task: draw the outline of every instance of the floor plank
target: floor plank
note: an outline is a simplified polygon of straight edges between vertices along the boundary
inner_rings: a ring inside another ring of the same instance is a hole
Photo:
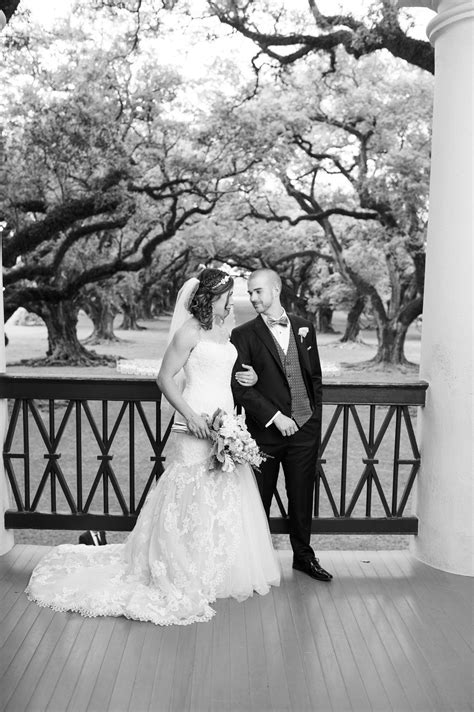
[[[24,591],[28,583],[31,572],[36,564],[39,557],[35,550],[27,549],[11,563],[11,569],[5,568],[5,575],[0,584],[0,594],[1,598],[0,613],[0,622],[4,620],[17,600],[19,595]],[[7,575],[10,569],[10,576]]]
[[[216,615],[212,621],[213,635],[211,653],[211,678],[212,682],[211,687],[211,704],[210,708],[211,712],[228,712],[230,709],[230,699],[229,695],[230,679],[230,601],[220,599],[213,605],[216,610]]]
[[[270,687],[265,656],[263,646],[263,626],[261,612],[261,596],[254,595],[252,598],[248,599],[242,607],[244,611],[249,679],[248,683],[249,687],[250,707],[251,712],[257,712],[269,710],[271,709]]]
[[[191,682],[191,690],[190,707],[193,712],[203,712],[210,709],[212,692],[212,662],[211,655],[213,632],[215,617],[208,623],[202,623],[196,624],[196,656],[194,661],[193,672]]]
[[[38,645],[29,653],[28,657],[27,664],[7,704],[3,709],[7,712],[25,708],[31,700],[32,693],[34,692],[36,710],[38,710],[38,698],[37,689],[43,677],[47,663],[50,658],[54,653],[64,632],[66,624],[66,617],[53,616],[50,611],[50,621]],[[8,679],[12,679],[11,673]]]
[[[75,641],[64,664],[61,674],[53,690],[47,709],[50,710],[60,710],[63,712],[67,709],[76,686],[80,681],[82,676],[87,679],[83,671],[88,658],[88,654],[94,639],[96,633],[100,635],[100,628],[104,621],[99,618],[84,618],[80,627]],[[72,615],[77,616],[80,614],[73,614]]]
[[[401,637],[406,656],[417,661],[418,669],[426,672],[426,691],[429,696],[435,710],[457,710],[469,709],[470,700],[462,683],[472,670],[472,660],[462,639],[462,651],[458,648],[460,640],[457,636],[452,636],[453,620],[456,614],[456,605],[454,607],[448,624],[439,604],[430,605],[427,592],[419,596],[410,577],[406,577],[399,565],[399,557],[394,556],[390,565],[378,551],[375,564],[382,573],[390,571],[395,567],[405,576],[403,586],[405,595],[400,595],[394,598],[394,605],[400,618],[404,620],[407,634],[411,635],[411,640],[407,641],[405,636]],[[417,649],[422,657],[422,661],[413,653]],[[467,616],[464,623],[467,630],[470,622]]]
[[[353,577],[348,572],[346,562],[338,556],[336,560],[329,559],[328,565],[341,591],[337,606],[340,618],[347,635],[368,699],[367,710],[390,709],[390,698],[387,689],[392,690],[394,671],[385,654],[385,650],[378,637],[364,604],[360,600]]]
[[[11,579],[11,570],[17,566],[19,560],[28,556],[32,553],[24,548],[15,546],[10,550],[0,557],[0,584],[6,578],[9,582]]]
[[[472,580],[440,572],[415,560],[407,551],[367,552],[324,552],[323,565],[335,575],[331,584],[317,582],[291,568],[291,552],[278,551],[283,573],[281,585],[265,596],[255,595],[244,602],[220,599],[215,605],[216,615],[209,623],[165,627],[118,618],[86,619],[75,613],[58,613],[29,602],[23,592],[32,570],[47,547],[19,546],[0,559],[0,591],[7,591],[2,603],[0,678],[0,708],[6,712],[279,712],[472,712],[472,629]]]
[[[275,597],[279,595],[279,589],[272,589],[268,595],[261,598],[260,604],[261,610],[263,640],[262,651],[265,656],[267,676],[269,687],[271,710],[277,710],[283,712],[291,711],[291,704],[282,646],[275,602]]]
[[[140,657],[142,652],[145,639],[146,630],[146,626],[137,621],[132,621],[129,628],[129,632],[115,680],[111,693],[108,709],[113,710],[113,712],[124,712],[129,709],[131,695],[138,669],[136,662]]]
[[[68,712],[86,712],[89,708],[89,703],[93,688],[99,677],[102,663],[109,650],[110,642],[115,626],[115,618],[104,618],[101,622],[96,631],[87,654],[81,674],[76,683],[68,705],[65,709]]]
[[[448,594],[458,603],[471,609],[473,600],[474,578],[449,573],[430,566],[414,558],[409,551],[405,551],[405,556],[400,558],[406,561],[410,568],[410,572],[416,579],[427,583],[428,586],[434,585],[438,588],[441,587],[450,593]],[[448,612],[451,607],[448,604]],[[457,584],[461,581],[461,585]]]
[[[310,704],[310,709],[317,709],[328,710],[332,709],[330,698],[324,674],[323,666],[320,660],[304,598],[296,581],[297,573],[292,570],[292,555],[283,560],[284,582],[289,602],[296,633],[303,659],[303,667]]]
[[[343,674],[345,681],[349,680],[350,684],[346,686],[352,710],[370,710],[370,703],[365,686],[358,667],[358,650],[354,653],[351,647],[349,634],[340,613],[340,602],[344,600],[342,584],[337,576],[329,583],[310,580],[314,587],[319,600],[321,609],[337,660],[343,662]],[[334,568],[334,563],[328,555],[328,568]]]
[[[137,664],[138,669],[132,688],[130,697],[131,703],[129,706],[130,712],[141,712],[149,709],[153,683],[155,677],[157,661],[159,656],[163,638],[161,627],[152,625],[146,625],[146,631],[142,649]]]
[[[173,680],[170,704],[170,710],[177,712],[186,712],[191,710],[191,701],[192,679],[194,662],[196,655],[196,645],[197,625],[180,626],[177,647],[177,652],[173,676]]]
[[[350,552],[348,557],[338,557],[340,566],[343,570],[348,581],[347,585],[351,588],[350,602],[357,618],[362,638],[367,641],[367,645],[378,674],[391,705],[396,710],[403,710],[408,711],[415,709],[411,703],[409,695],[398,673],[396,665],[392,655],[394,644],[391,638],[387,639],[383,633],[383,626],[379,624],[383,619],[383,608],[376,596],[376,580],[371,569],[371,576],[366,579],[363,567],[370,564],[370,553],[365,552],[358,562],[354,555],[360,552]],[[385,708],[381,705],[380,709],[390,709],[390,706]]]
[[[250,712],[251,708],[250,690],[249,683],[249,671],[248,650],[247,633],[245,621],[245,607],[235,600],[231,600],[229,608],[230,655],[230,684],[229,688],[230,700],[230,709],[234,712]]]
[[[155,660],[156,664],[155,673],[152,684],[152,691],[149,709],[161,712],[168,711],[170,707],[173,688],[173,683],[174,669],[177,662],[177,654],[179,639],[179,634],[181,626],[168,626],[163,628],[161,646],[158,654]],[[108,707],[110,712],[115,712],[112,707]]]
[[[449,638],[453,640],[454,650],[461,650],[461,656],[468,655],[472,650],[472,630],[469,624],[473,613],[474,589],[474,579],[459,577],[463,584],[462,588],[457,588],[454,574],[447,581],[443,575],[444,571],[439,573],[438,579],[434,578],[429,567],[413,560],[406,552],[398,552],[389,558],[380,551],[379,559],[392,574],[399,572],[426,612],[426,605],[432,614],[436,624],[449,631]],[[432,586],[436,586],[436,601],[431,601]],[[466,591],[470,593],[468,598],[461,594]]]
[[[413,709],[446,712],[453,708],[448,704],[444,704],[440,698],[439,684],[431,670],[416,639],[417,621],[405,597],[410,595],[409,587],[399,575],[390,575],[380,564],[378,552],[370,552],[370,567],[366,566],[363,570],[366,576],[372,580],[378,576],[378,585],[374,596],[380,609],[379,624],[387,651],[390,655],[395,669]]]
[[[8,619],[2,626],[0,633],[0,644],[2,647],[2,656],[0,660],[0,676],[2,676],[12,665],[25,646],[31,646],[29,636],[37,618],[43,613],[43,621],[47,612],[34,605],[32,606],[25,596],[21,595]]]
[[[274,597],[284,664],[287,680],[290,703],[290,709],[297,709],[303,712],[310,711],[312,707],[306,681],[303,651],[301,649],[288,594],[288,589],[293,586],[292,569],[287,568],[289,563],[285,560],[282,570],[283,574],[280,588],[275,591]]]
[[[35,686],[30,688],[24,687],[25,696],[27,703],[24,709],[28,712],[44,712],[51,709],[49,703],[53,692],[62,674],[64,666],[72,649],[75,645],[79,631],[83,623],[83,619],[77,615],[71,614],[71,616],[62,615],[57,617],[64,625],[60,639],[48,658],[44,659],[40,658],[45,664],[41,676]],[[18,704],[18,710],[23,709],[22,705]]]
[[[132,624],[132,622],[123,618],[117,618],[115,620],[106,655],[102,660],[98,674],[92,686],[91,695],[89,701],[89,710],[96,710],[102,712],[107,710],[109,702],[121,662]]]
[[[335,632],[331,632],[326,621],[324,611],[332,595],[331,590],[333,583],[329,584],[314,581],[300,572],[295,572],[295,584],[298,588],[305,606],[322,669],[331,707],[330,709],[343,712],[354,709],[351,704],[344,661],[338,659],[334,643]]]
[[[43,637],[54,617],[54,612],[45,608],[33,613],[28,607],[21,619],[7,640],[8,650],[12,650],[11,643],[16,640],[18,644],[13,655],[2,654],[2,659],[0,665],[0,677],[3,678],[1,695],[3,699],[2,709],[5,709],[11,697],[22,680],[33,658],[38,656],[37,650],[40,646]]]

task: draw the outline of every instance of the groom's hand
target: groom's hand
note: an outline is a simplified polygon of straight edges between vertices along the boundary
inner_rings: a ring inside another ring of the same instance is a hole
[[[295,421],[281,413],[278,413],[274,419],[273,424],[279,429],[283,436],[289,436],[294,435],[298,431],[298,427]]]

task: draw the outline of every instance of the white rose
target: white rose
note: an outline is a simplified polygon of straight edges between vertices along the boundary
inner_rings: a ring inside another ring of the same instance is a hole
[[[309,331],[309,328],[307,327],[300,327],[298,331],[298,335],[299,335],[302,342],[305,337],[306,337]]]

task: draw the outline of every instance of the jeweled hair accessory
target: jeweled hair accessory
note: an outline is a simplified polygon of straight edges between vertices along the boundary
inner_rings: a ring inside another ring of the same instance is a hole
[[[218,287],[222,286],[227,283],[230,279],[230,275],[229,274],[225,274],[225,276],[220,279],[214,286],[214,289]]]

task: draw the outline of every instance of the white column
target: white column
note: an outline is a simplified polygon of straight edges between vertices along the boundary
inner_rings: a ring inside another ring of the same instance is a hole
[[[5,510],[9,508],[9,494],[2,456],[0,451],[0,555],[4,554],[12,548],[14,544],[13,532],[4,528],[4,516]],[[6,370],[6,358],[5,349],[4,326],[3,291],[3,276],[2,253],[1,226],[0,229],[0,373],[3,374]],[[3,444],[6,432],[8,422],[7,399],[0,399],[0,442],[2,452],[3,450]]]
[[[428,25],[427,34],[435,49],[435,81],[429,220],[423,318],[420,377],[429,382],[426,405],[421,416],[419,426],[422,465],[418,478],[415,510],[419,520],[419,533],[412,546],[412,553],[422,561],[442,570],[463,575],[474,575],[473,530],[473,360],[473,171],[474,157],[472,137],[473,126],[474,6],[472,2],[453,0],[433,1],[430,6],[438,12]],[[429,5],[425,3],[399,2],[399,5]]]

